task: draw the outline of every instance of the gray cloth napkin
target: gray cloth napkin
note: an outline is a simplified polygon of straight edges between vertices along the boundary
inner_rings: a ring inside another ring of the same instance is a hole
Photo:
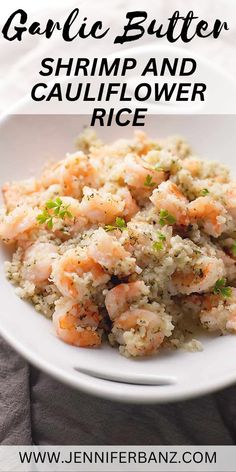
[[[231,387],[223,391],[197,399],[164,405],[133,405],[113,402],[97,398],[72,389],[58,382],[34,368],[30,366],[0,338],[0,444],[11,445],[28,445],[32,443],[40,445],[118,445],[122,444],[139,445],[231,445],[236,443],[236,387]]]

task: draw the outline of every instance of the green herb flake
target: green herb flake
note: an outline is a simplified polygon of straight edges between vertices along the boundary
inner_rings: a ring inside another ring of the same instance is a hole
[[[155,186],[156,184],[157,183],[153,182],[152,177],[149,173],[146,177],[144,184],[147,187],[151,187],[151,188]]]
[[[48,212],[46,209],[44,209],[41,214],[38,215],[37,218],[36,218],[39,224],[46,224],[49,229],[52,229],[53,225],[52,217]]]
[[[43,210],[42,213],[37,216],[37,221],[41,224],[45,223],[47,220],[49,215],[47,211],[45,210]]]
[[[45,208],[51,209],[56,208],[60,208],[63,202],[62,201],[58,196],[55,200],[56,201],[50,200],[47,201],[45,206],[47,207]]]
[[[221,296],[224,298],[230,298],[232,294],[232,290],[231,287],[227,287],[226,284],[226,280],[225,278],[221,278],[216,281],[213,291],[213,293]]]
[[[53,200],[48,200],[45,205],[45,207],[41,213],[36,218],[39,224],[46,224],[49,230],[53,228],[53,218],[65,219],[65,217],[70,218],[74,218],[72,214],[68,209],[70,205],[65,205],[59,197],[57,197],[54,202]]]
[[[205,188],[201,190],[200,193],[201,196],[205,196],[209,194],[210,193],[208,189],[206,188]]]
[[[160,218],[159,217],[159,222],[161,226],[170,225],[172,225],[176,223],[176,218],[167,211],[168,210],[161,209],[159,214]]]
[[[116,226],[120,229],[125,229],[127,228],[126,223],[124,219],[120,217],[117,217],[116,220]]]
[[[53,220],[51,216],[47,221],[47,225],[50,230],[53,228]]]
[[[163,233],[159,232],[158,233],[158,237],[160,241],[166,241],[166,237]]]
[[[231,248],[231,253],[232,251],[233,256],[236,256],[236,242],[234,242]]]
[[[163,249],[163,243],[160,241],[155,241],[153,244],[153,248],[155,251],[159,251]]]
[[[120,217],[117,217],[114,225],[106,225],[105,227],[105,231],[110,232],[108,231],[112,231],[118,229],[121,231],[128,229],[126,223],[124,219]]]

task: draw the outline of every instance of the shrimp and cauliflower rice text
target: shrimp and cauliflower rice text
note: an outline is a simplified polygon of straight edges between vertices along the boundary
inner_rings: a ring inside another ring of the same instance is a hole
[[[192,351],[201,350],[201,343],[192,336],[204,329],[221,334],[236,332],[236,244],[236,183],[230,179],[228,170],[222,165],[197,158],[182,138],[150,139],[145,133],[137,132],[132,140],[118,140],[109,145],[102,143],[91,130],[86,130],[77,140],[78,151],[65,157],[62,161],[47,166],[39,178],[31,178],[24,181],[7,183],[3,187],[4,207],[1,211],[0,224],[0,237],[3,243],[14,245],[12,261],[6,263],[6,275],[16,287],[19,296],[32,302],[37,310],[52,319],[57,334],[64,342],[81,347],[97,347],[105,338],[125,356],[143,356],[156,353],[160,347],[181,347]]]

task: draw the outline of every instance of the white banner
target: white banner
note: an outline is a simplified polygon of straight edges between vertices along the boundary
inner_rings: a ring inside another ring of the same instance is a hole
[[[0,446],[0,471],[5,472],[22,472],[77,471],[87,472],[98,471],[108,472],[129,471],[154,471],[152,472],[179,471],[183,472],[200,471],[235,472],[236,456],[236,446]]]
[[[157,1],[130,0],[126,2],[114,0],[110,9],[110,0],[100,0],[98,9],[94,8],[94,0],[82,0],[78,3],[73,0],[50,2],[43,0],[39,3],[26,0],[21,2],[21,8],[16,0],[2,2],[0,21],[0,110],[18,114],[92,114],[96,108],[98,117],[103,112],[116,114],[121,110],[134,114],[137,109],[143,114],[235,114],[236,107],[235,78],[235,2],[231,0],[218,0],[217,7],[212,9],[208,2],[199,2],[196,12],[196,0],[187,0],[188,8],[179,12],[180,4],[179,0]],[[196,34],[203,22],[207,31],[203,34]],[[184,24],[189,33],[180,35]],[[123,39],[127,27],[129,40]],[[129,27],[129,17],[134,19]]]

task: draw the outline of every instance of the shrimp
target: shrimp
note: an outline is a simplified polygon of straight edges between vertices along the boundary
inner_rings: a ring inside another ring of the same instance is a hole
[[[125,216],[126,221],[130,221],[133,216],[139,211],[139,208],[135,200],[132,196],[128,188],[126,187],[121,187],[117,192],[117,194],[125,203],[123,214],[124,218]]]
[[[107,233],[101,227],[95,231],[90,244],[88,248],[88,255],[101,266],[110,273],[116,275],[122,276],[129,275],[135,272],[142,272],[136,264],[135,258],[131,257],[130,253],[124,249],[124,248],[116,237],[112,235]]]
[[[66,196],[61,196],[60,199],[62,202],[62,206],[67,207],[68,207],[68,209],[74,218],[77,218],[81,216],[80,204],[79,204],[78,200],[72,197]]]
[[[45,190],[39,183],[36,179],[30,179],[18,183],[6,184],[3,188],[3,196],[5,204],[7,211],[11,211],[20,205],[27,205],[33,207],[45,205],[48,200],[53,199],[58,196],[62,194],[62,187],[58,184],[54,184],[49,187]]]
[[[52,209],[49,210],[49,214],[51,215],[53,220],[53,224],[50,229],[54,234],[54,235],[62,240],[68,239],[68,236],[76,235],[87,228],[88,222],[87,218],[81,215],[80,206],[79,201],[72,197],[64,196],[60,196],[61,206],[61,210],[68,210],[68,215],[66,214],[62,217],[57,217]],[[41,205],[42,212],[46,207],[48,211],[47,202],[44,198]]]
[[[134,135],[134,139],[133,144],[137,153],[139,156],[147,154],[152,148],[153,147],[153,143],[150,142],[146,133],[142,131],[135,131]]]
[[[152,167],[140,157],[134,154],[128,154],[124,159],[124,179],[126,184],[137,189],[141,189],[147,191],[154,186],[157,186],[167,178],[167,174],[164,171],[152,169]],[[151,178],[151,183],[150,188],[146,185],[148,176]]]
[[[109,224],[114,222],[117,216],[122,216],[125,206],[125,202],[119,197],[110,193],[99,190],[92,189],[88,187],[84,187],[83,192],[84,196],[80,204],[81,215],[85,217],[92,223],[100,223]]]
[[[99,324],[100,318],[99,312],[97,307],[89,301],[86,301],[83,305],[79,304],[72,300],[63,297],[56,302],[55,311],[53,315],[53,323],[58,337],[68,344],[80,347],[95,347],[101,345],[101,332],[97,330]]]
[[[125,283],[120,284],[108,291],[108,292],[105,298],[105,305],[109,315],[110,319],[113,320],[118,317],[124,312],[128,310],[130,306],[134,303],[140,302],[142,300],[147,301],[147,297],[149,293],[149,289],[143,281],[137,281],[133,282]]]
[[[223,261],[214,257],[203,256],[198,259],[196,264],[191,268],[184,271],[177,270],[173,273],[171,277],[171,281],[169,285],[170,292],[173,294],[177,294],[179,293],[184,294],[199,293],[204,292],[213,287],[216,281],[221,278],[225,275],[225,271]]]
[[[221,249],[217,248],[216,251],[217,257],[219,257],[223,261],[225,269],[226,275],[225,273],[227,280],[229,280],[230,282],[236,280],[236,262],[234,257],[232,257],[225,252]]]
[[[189,171],[193,178],[194,177],[198,177],[201,175],[202,167],[202,162],[197,158],[195,158],[192,156],[185,159],[181,162],[182,167],[187,170]]]
[[[150,355],[156,353],[164,340],[165,336],[170,336],[173,328],[170,315],[165,314],[164,317],[162,312],[152,311],[152,306],[147,304],[143,308],[130,310],[123,312],[120,316],[115,319],[112,330],[112,334],[115,340],[120,346],[121,353],[127,356],[139,356]]]
[[[207,329],[211,331],[220,331],[224,334],[227,332],[236,332],[236,288],[231,288],[232,294],[229,298],[223,299],[218,295],[205,295],[203,299],[202,305],[202,309],[200,313],[200,320],[202,325]]]
[[[97,186],[97,174],[96,170],[92,165],[89,160],[88,156],[79,151],[73,154],[68,154],[64,160],[60,161],[49,168],[45,170],[41,178],[41,184],[46,188],[53,184],[60,184],[62,187],[63,194],[76,198],[80,198],[82,193],[82,188],[86,185],[93,186]]]
[[[206,233],[212,236],[217,237],[222,234],[226,227],[226,211],[222,204],[214,200],[208,196],[199,197],[193,201],[188,205],[188,212],[189,218],[191,223],[197,222],[203,229]]]
[[[24,256],[22,269],[21,270],[21,274],[24,279],[30,281],[36,285],[39,285],[45,282],[50,278],[52,267],[52,262],[57,256],[58,251],[58,247],[54,243],[50,242],[43,242],[37,241],[26,249]]]
[[[77,248],[79,249],[70,249],[63,254],[59,259],[54,261],[51,276],[52,280],[62,294],[66,297],[72,298],[81,301],[84,297],[88,297],[93,287],[97,287],[106,284],[111,277],[107,274],[106,274],[102,267],[90,257],[87,254],[85,249]]]
[[[31,196],[36,192],[40,191],[40,185],[38,181],[34,178],[29,179],[18,182],[6,183],[3,187],[2,192],[4,201],[7,211],[11,211],[17,207],[19,203],[23,203],[25,198]]]
[[[51,184],[47,189],[34,194],[34,198],[38,205],[40,206],[45,205],[48,200],[53,200],[58,197],[62,195],[63,195],[62,188],[60,184]]]
[[[188,201],[176,185],[172,181],[168,181],[162,183],[158,188],[154,190],[150,198],[151,202],[153,203],[155,207],[158,211],[163,210],[167,210],[171,215],[175,217],[177,223],[181,225],[189,225],[189,219],[187,211],[187,205]]]
[[[81,214],[80,204],[78,200],[74,198],[67,196],[63,196],[59,198],[61,199],[63,208],[68,208],[68,210],[71,215],[70,217],[66,216],[62,219],[55,220],[52,231],[55,232],[59,231],[59,236],[60,237],[66,236],[64,235],[68,233],[71,235],[74,235],[80,232],[86,228],[88,221],[86,217]],[[62,234],[60,234],[60,231],[62,231]]]
[[[36,219],[39,212],[39,209],[34,209],[27,205],[22,205],[17,207],[8,214],[4,213],[1,217],[0,224],[0,239],[8,244],[25,237],[30,230],[34,229],[37,225],[37,221]]]

